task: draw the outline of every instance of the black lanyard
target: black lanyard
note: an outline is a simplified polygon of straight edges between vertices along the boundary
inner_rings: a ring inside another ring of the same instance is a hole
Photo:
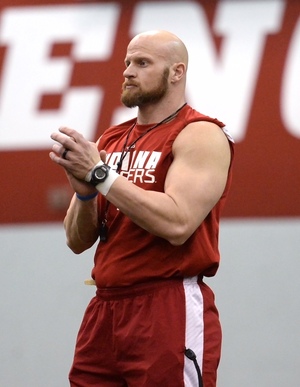
[[[158,123],[152,126],[143,133],[129,145],[127,146],[128,141],[131,133],[137,124],[137,121],[131,126],[126,137],[123,147],[119,162],[117,163],[118,169],[117,167],[117,172],[119,173],[121,169],[123,161],[125,158],[128,152],[134,147],[138,140],[139,140],[151,131],[158,127],[159,126],[168,122],[175,118],[179,112],[188,103],[186,103],[183,105],[177,110],[169,116],[164,119]]]

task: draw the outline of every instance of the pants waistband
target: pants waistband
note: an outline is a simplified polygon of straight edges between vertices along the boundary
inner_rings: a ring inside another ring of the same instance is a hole
[[[132,285],[131,286],[115,287],[97,288],[96,295],[99,298],[103,300],[110,300],[126,298],[130,298],[141,295],[152,293],[162,288],[176,286],[183,283],[183,279],[180,278],[176,279],[168,279],[149,281],[149,282]]]
[[[112,300],[126,298],[130,298],[141,295],[145,295],[156,291],[162,288],[169,287],[177,286],[187,282],[201,283],[202,277],[199,278],[195,277],[191,278],[173,278],[169,279],[153,280],[148,282],[127,286],[117,287],[113,287],[97,288],[96,295],[99,298],[103,300]]]

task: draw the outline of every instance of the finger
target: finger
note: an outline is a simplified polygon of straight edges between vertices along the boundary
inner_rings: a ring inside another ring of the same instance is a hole
[[[50,159],[57,164],[65,169],[66,172],[70,173],[70,175],[73,175],[73,173],[71,169],[70,170],[70,165],[68,160],[64,159],[60,156],[58,155],[54,152],[50,152],[49,155]]]
[[[68,136],[72,141],[77,142],[81,142],[82,140],[86,141],[86,140],[82,134],[73,129],[71,129],[67,127],[60,127],[59,130],[62,133]]]
[[[106,160],[106,156],[107,154],[105,150],[101,150],[100,153],[100,157],[101,159],[105,164]]]
[[[66,148],[63,147],[63,146],[56,144],[55,143],[52,147],[52,151],[59,157],[63,159],[68,161],[70,160],[69,155],[70,149]],[[68,158],[67,156],[68,153]]]
[[[65,167],[66,160],[63,159],[54,152],[50,152],[49,155],[50,159],[56,163],[64,167]]]
[[[52,150],[52,151],[56,153],[58,156],[62,157],[63,153],[66,148],[65,148],[61,145],[57,143],[55,143],[54,145],[53,143]]]
[[[57,142],[58,143],[64,148],[72,150],[75,150],[77,146],[76,142],[68,136],[67,135],[55,132],[51,134],[51,139]]]

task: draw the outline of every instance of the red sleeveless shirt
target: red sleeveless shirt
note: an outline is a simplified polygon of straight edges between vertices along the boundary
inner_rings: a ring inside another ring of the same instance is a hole
[[[92,276],[95,280],[98,287],[113,287],[126,286],[151,280],[197,276],[214,276],[218,268],[220,257],[218,246],[219,220],[221,210],[228,192],[231,179],[231,166],[230,166],[227,183],[223,195],[199,227],[187,241],[182,246],[173,246],[168,241],[153,235],[138,226],[114,206],[109,204],[107,216],[108,238],[107,242],[99,242],[95,254]],[[107,129],[101,138],[98,147],[107,151],[107,163],[111,168],[116,170],[130,129],[127,146],[131,144],[140,137],[131,149],[127,153],[123,160],[120,173],[130,181],[146,190],[164,191],[165,178],[173,159],[172,150],[173,143],[177,136],[189,123],[197,121],[207,121],[215,123],[223,129],[224,123],[201,114],[187,105],[178,114],[173,120],[157,127],[141,137],[152,125],[134,125],[135,119]],[[99,194],[98,205],[100,223],[103,218],[107,200]],[[233,142],[226,132],[228,138],[233,156]]]

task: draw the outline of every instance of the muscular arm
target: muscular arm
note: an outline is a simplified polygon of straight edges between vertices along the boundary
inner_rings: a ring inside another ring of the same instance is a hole
[[[122,176],[115,181],[106,198],[137,224],[151,233],[166,239],[172,244],[179,245],[185,242],[202,222],[221,196],[226,184],[230,159],[230,151],[228,141],[219,127],[214,124],[206,122],[197,122],[189,125],[180,133],[173,145],[174,160],[168,172],[165,184],[165,193],[146,191],[129,182]]]
[[[71,202],[64,221],[64,226],[66,233],[67,241],[67,245],[71,248],[74,253],[79,254],[92,246],[98,238],[99,234],[97,206],[97,200],[96,198],[86,202],[81,201],[77,199],[75,195],[74,195]]]

